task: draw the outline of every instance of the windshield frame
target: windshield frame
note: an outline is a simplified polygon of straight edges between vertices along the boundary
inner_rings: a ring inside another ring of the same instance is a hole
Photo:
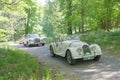
[[[60,36],[59,39],[60,40],[64,41],[69,40],[80,40],[79,36],[75,35],[63,35],[65,36]]]
[[[29,34],[25,37],[30,38],[38,38],[41,37],[37,34]]]

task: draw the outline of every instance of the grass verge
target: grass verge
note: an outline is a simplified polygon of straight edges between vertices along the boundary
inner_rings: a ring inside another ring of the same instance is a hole
[[[63,77],[59,74],[60,75],[56,75],[57,72],[54,72],[46,66],[39,62],[38,61],[36,58],[30,55],[23,51],[19,50],[15,48],[6,47],[2,48],[4,47],[0,48],[0,80],[63,80]]]

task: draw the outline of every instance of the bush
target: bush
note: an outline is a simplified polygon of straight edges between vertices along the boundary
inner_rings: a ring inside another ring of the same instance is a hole
[[[91,44],[92,43],[96,43],[102,46],[103,47],[107,47],[110,48],[107,46],[111,46],[112,48],[112,50],[119,51],[120,52],[119,48],[120,50],[120,31],[111,32],[101,31],[103,30],[99,31],[91,31],[91,32],[80,35],[81,40],[85,41]]]

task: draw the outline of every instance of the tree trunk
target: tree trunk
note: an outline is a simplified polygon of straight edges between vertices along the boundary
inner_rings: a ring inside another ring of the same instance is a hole
[[[82,11],[81,15],[82,19],[82,33],[84,33],[84,7],[82,7]]]
[[[28,9],[27,17],[26,22],[25,30],[25,34],[26,36],[29,32],[29,19],[30,13],[30,9]]]
[[[72,14],[72,0],[67,0],[67,16],[66,14],[67,18],[66,16],[67,26],[68,27],[67,30],[68,30],[67,33],[68,35],[72,35],[72,23],[70,18]]]
[[[77,28],[75,26],[74,29],[75,33],[77,33]]]
[[[88,1],[89,0],[81,0],[81,5],[82,3],[81,8],[81,12],[82,24],[82,33],[86,32],[85,31],[84,25],[85,23],[84,24],[85,18],[85,7]]]
[[[111,19],[112,7],[112,1],[110,0],[106,0],[105,4],[106,6],[106,30],[109,32],[112,27],[111,23]]]
[[[79,29],[79,34],[81,31],[81,27],[77,28]]]

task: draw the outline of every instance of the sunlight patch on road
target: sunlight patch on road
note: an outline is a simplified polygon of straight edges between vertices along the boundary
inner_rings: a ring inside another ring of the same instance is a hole
[[[87,70],[82,71],[84,72],[98,72],[100,70],[96,69],[89,69]]]
[[[108,72],[101,72],[101,75],[105,78],[110,78],[118,74],[118,72],[114,72],[108,71],[110,72],[106,71]]]

